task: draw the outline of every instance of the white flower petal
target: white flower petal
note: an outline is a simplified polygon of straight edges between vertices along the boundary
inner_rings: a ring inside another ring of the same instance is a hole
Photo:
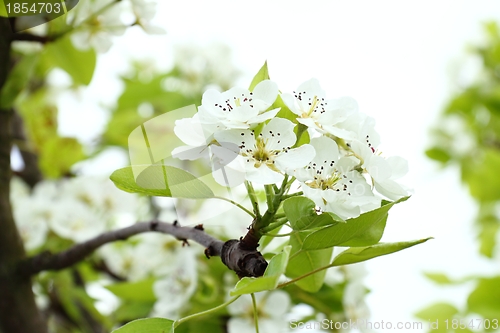
[[[304,167],[313,159],[316,153],[312,145],[306,144],[297,148],[291,149],[286,152],[283,152],[278,155],[275,160],[276,167],[280,168],[279,169],[289,173],[295,169]]]
[[[290,147],[294,145],[296,141],[296,136],[293,131],[294,125],[292,122],[287,119],[277,117],[272,119],[268,124],[264,126],[261,133],[262,137],[266,140],[266,148],[269,150],[282,150],[285,148]]]
[[[268,107],[273,104],[277,97],[278,93],[278,87],[276,83],[272,81],[268,80],[263,80],[256,85],[253,91],[253,93],[254,99],[258,99],[264,101],[267,105],[268,103]]]
[[[246,175],[247,180],[257,184],[275,184],[283,181],[284,176],[276,171],[271,170],[268,166],[264,164],[260,165],[261,166],[257,168],[251,167],[249,168],[247,162]]]

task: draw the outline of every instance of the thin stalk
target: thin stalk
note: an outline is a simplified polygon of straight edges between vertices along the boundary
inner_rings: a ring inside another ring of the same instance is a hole
[[[245,181],[245,186],[249,195],[253,208],[255,215],[255,219],[256,217],[259,221],[261,219],[260,210],[259,208],[257,196],[256,197],[255,191],[251,182]]]
[[[303,192],[301,191],[299,192],[293,193],[291,194],[283,195],[282,199],[285,200],[291,197],[298,196],[304,195],[303,194]]]
[[[271,223],[264,227],[259,230],[264,234],[271,231],[282,226],[288,222],[288,219],[285,217],[278,219],[274,222]]]
[[[253,304],[254,320],[255,325],[256,333],[259,333],[258,320],[258,311],[255,297],[254,293],[251,293],[252,303]]]
[[[215,196],[214,198],[226,201],[231,203],[244,211],[248,214],[253,218],[255,218],[255,214],[243,206],[232,200],[224,197],[219,196]]]
[[[270,211],[274,212],[275,210],[274,203],[275,193],[273,187],[273,185],[264,185],[266,195],[266,199],[268,207],[268,211]]]
[[[272,234],[266,233],[265,236],[274,237],[285,237],[290,236],[298,231],[292,231],[292,232],[284,234]]]
[[[226,302],[208,310],[193,314],[177,320],[174,322],[173,327],[175,328],[181,324],[192,319],[193,319],[209,314],[213,313],[222,309],[237,300],[241,295],[238,295]]]

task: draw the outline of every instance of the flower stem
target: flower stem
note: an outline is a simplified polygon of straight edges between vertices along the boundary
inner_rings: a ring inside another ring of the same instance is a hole
[[[227,306],[237,300],[241,295],[238,295],[226,302],[208,310],[193,314],[177,320],[174,322],[173,327],[175,328],[181,324],[189,320],[197,318],[208,314],[213,313]]]
[[[282,217],[262,228],[260,230],[261,233],[264,234],[280,227],[288,222],[288,220],[286,217]]]
[[[300,192],[292,193],[293,194],[288,194],[283,196],[282,199],[285,200],[291,197],[298,196],[304,195],[303,194],[303,193],[301,190]]]
[[[256,333],[259,333],[258,320],[258,311],[255,297],[254,293],[251,293],[252,303],[253,303],[254,321],[255,325]]]
[[[226,201],[231,203],[241,209],[254,218],[255,218],[255,214],[243,206],[232,200],[224,197],[218,196],[214,196],[214,198]]]
[[[266,196],[267,203],[268,207],[268,210],[274,211],[274,200],[275,194],[274,190],[273,185],[264,185]]]
[[[256,197],[255,191],[251,182],[245,181],[245,186],[249,195],[253,208],[255,214],[255,218],[259,220],[261,219],[257,196]]]

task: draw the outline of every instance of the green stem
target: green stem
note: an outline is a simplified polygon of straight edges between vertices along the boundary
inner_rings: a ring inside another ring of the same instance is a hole
[[[278,219],[275,221],[260,229],[260,231],[262,234],[266,234],[266,233],[278,228],[282,226],[288,222],[288,219],[285,217]]]
[[[275,211],[274,206],[274,202],[275,194],[274,190],[273,185],[264,185],[266,196],[267,203],[268,207],[267,209],[274,212]]]
[[[214,198],[226,201],[231,203],[244,211],[248,214],[253,218],[255,218],[255,214],[243,206],[230,199],[223,197],[219,196],[215,196]]]
[[[238,295],[226,302],[208,310],[193,314],[177,320],[174,322],[173,327],[175,328],[181,324],[192,319],[193,319],[209,314],[213,313],[227,306],[237,300],[241,295]]]
[[[301,191],[299,192],[293,193],[291,194],[283,195],[282,199],[285,200],[291,197],[298,196],[304,195],[303,194],[303,192]]]
[[[245,181],[245,186],[249,195],[249,197],[251,201],[255,215],[255,218],[258,220],[262,219],[261,218],[258,202],[257,195],[256,197],[255,191],[251,182]]]
[[[284,234],[271,234],[267,233],[264,235],[271,237],[285,237],[290,236],[298,231],[292,231],[292,232]]]
[[[256,333],[259,333],[258,318],[258,311],[255,297],[254,293],[251,293],[252,303],[253,303],[254,321],[255,325]]]

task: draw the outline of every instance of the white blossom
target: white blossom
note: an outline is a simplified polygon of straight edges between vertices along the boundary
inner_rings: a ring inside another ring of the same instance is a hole
[[[142,0],[130,0],[132,5],[132,11],[134,14],[136,19],[136,23],[141,26],[144,31],[149,34],[164,34],[165,30],[162,28],[151,24],[151,19],[155,16],[156,12],[156,3],[154,2]]]
[[[380,206],[380,200],[375,197],[370,186],[362,175],[356,168],[359,164],[359,160],[352,156],[342,156],[335,141],[327,137],[311,138],[311,144],[316,151],[316,155],[313,159],[305,168],[296,170],[296,177],[301,183],[304,195],[312,200],[324,211],[332,212],[343,218],[352,218],[357,216],[366,211],[372,210]]]
[[[293,94],[286,93],[282,95],[283,100],[290,110],[298,116],[297,121],[324,134],[328,133],[341,138],[347,138],[352,137],[352,133],[344,129],[339,125],[352,114],[356,113],[358,110],[357,102],[353,99],[349,97],[342,97],[338,99],[326,99],[325,93],[320,86],[318,80],[313,78],[301,84]]]
[[[373,181],[375,189],[382,195],[392,200],[396,200],[408,195],[408,190],[396,181],[408,172],[408,166],[407,161],[402,158],[397,156],[389,157],[384,157],[378,149],[380,142],[380,135],[374,130],[375,123],[374,119],[366,116],[365,119],[361,122],[357,131],[357,139],[350,141],[349,146],[356,154],[360,158],[362,168],[367,171]]]
[[[193,251],[185,247],[183,251],[179,251],[175,262],[172,266],[171,272],[155,282],[153,286],[154,293],[157,298],[152,315],[173,318],[177,318],[183,307],[185,307],[196,289],[198,275],[196,268],[196,257]]]
[[[273,118],[270,122],[263,127],[261,132],[256,136],[255,130],[229,130],[215,133],[214,136],[219,143],[228,143],[238,148],[234,153],[238,153],[234,163],[239,163],[239,167],[243,166],[244,169],[239,171],[244,172],[246,180],[261,184],[272,184],[283,181],[283,173],[290,173],[294,170],[305,166],[313,157],[315,153],[313,147],[308,144],[303,145],[297,148],[290,148],[296,143],[296,136],[293,131],[294,125],[291,121],[281,118]],[[226,155],[219,154],[223,159]]]
[[[123,35],[127,27],[121,20],[120,17],[122,10],[122,6],[113,0],[106,0],[90,1],[81,1],[71,12],[70,19],[77,28],[70,36],[71,40],[76,48],[83,50],[93,48],[100,52],[107,52],[110,48],[112,44],[111,40],[113,36],[118,36]]]
[[[286,292],[280,290],[276,290],[271,292],[262,292],[254,294],[256,299],[259,330],[261,332],[274,332],[279,333],[284,332],[288,332],[288,322],[284,319],[284,315],[289,311],[291,302],[290,297]],[[229,333],[254,333],[255,331],[253,303],[249,295],[244,295],[228,306],[228,312],[232,315],[227,324]]]
[[[70,239],[76,242],[82,242],[97,236],[106,230],[106,223],[100,217],[100,216],[90,209],[83,203],[72,198],[65,198],[57,202],[58,206],[49,222],[52,230],[61,237]]]
[[[36,249],[44,245],[47,235],[49,229],[47,223],[53,213],[52,206],[46,201],[39,197],[25,197],[20,199],[16,199],[14,203],[14,218],[25,247],[28,251]]]
[[[209,89],[203,94],[202,103],[198,110],[200,121],[204,124],[222,124],[225,129],[246,129],[254,127],[258,124],[275,117],[279,110],[279,108],[268,111],[266,111],[277,98],[278,90],[277,84],[269,80],[264,80],[255,86],[252,92],[244,88],[236,87],[222,93],[214,89]]]

